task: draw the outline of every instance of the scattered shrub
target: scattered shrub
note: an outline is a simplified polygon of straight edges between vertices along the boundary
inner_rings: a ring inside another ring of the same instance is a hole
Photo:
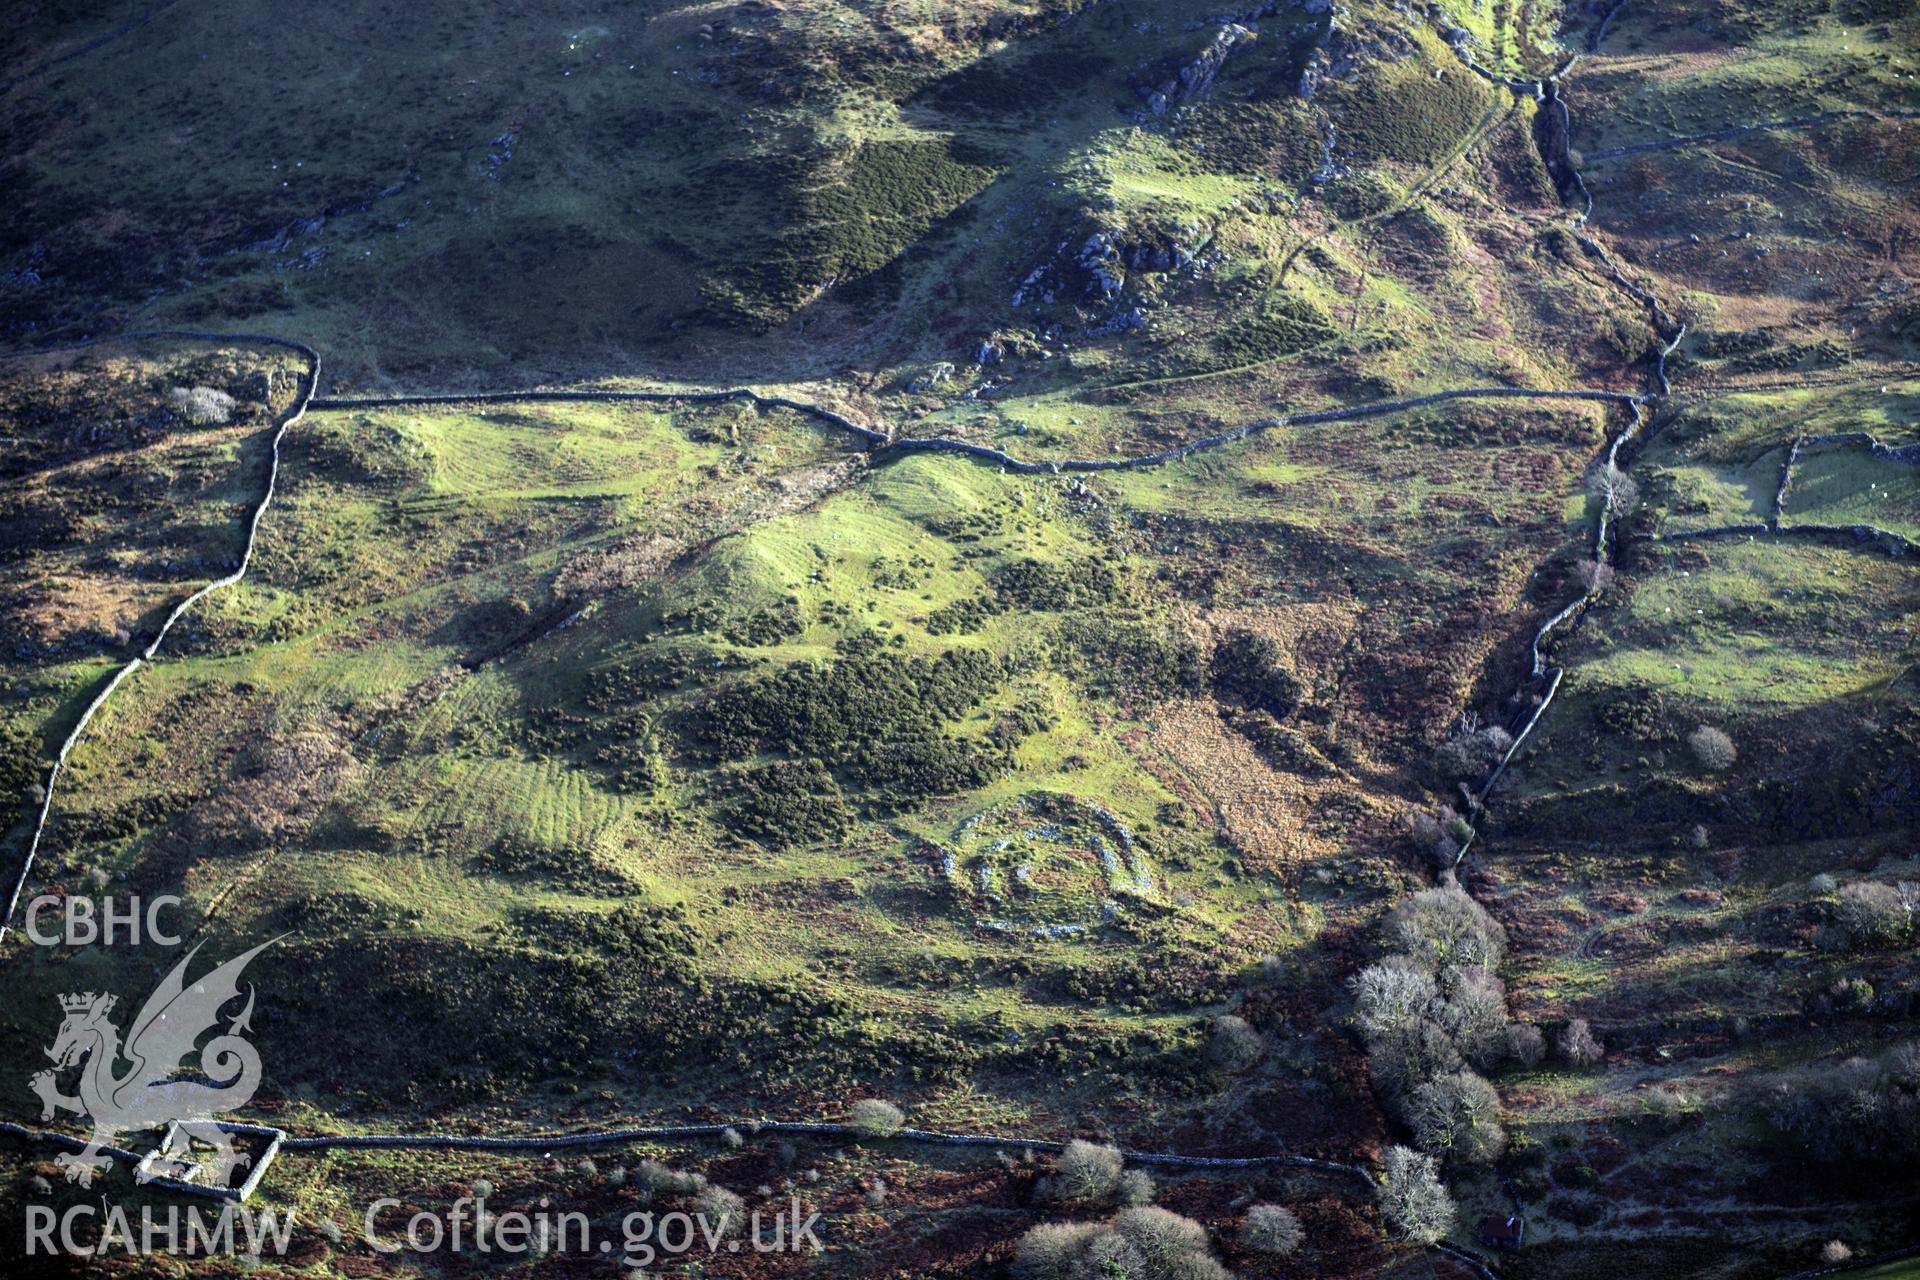
[[[716,1185],[707,1185],[697,1194],[694,1204],[695,1212],[703,1218],[707,1229],[719,1235],[730,1235],[746,1222],[747,1208],[743,1197],[732,1191]]]
[[[188,388],[174,387],[168,393],[169,407],[178,415],[195,426],[214,426],[228,423],[236,403],[235,398],[223,391],[205,386],[195,386]]]
[[[1436,870],[1446,870],[1454,867],[1459,860],[1462,844],[1454,829],[1458,816],[1444,809],[1439,814],[1421,810],[1408,814],[1408,826],[1411,839],[1426,862]]]
[[[850,1111],[851,1123],[865,1135],[876,1138],[889,1137],[899,1132],[905,1125],[905,1117],[900,1108],[887,1100],[876,1098],[867,1098],[855,1102]]]
[[[1688,745],[1700,767],[1710,771],[1723,771],[1733,766],[1737,758],[1737,751],[1730,737],[1720,729],[1703,725],[1696,728],[1687,738]]]
[[[1260,1060],[1264,1052],[1262,1037],[1244,1019],[1234,1015],[1222,1015],[1214,1019],[1211,1025],[1208,1047],[1209,1060],[1219,1069],[1234,1074],[1248,1070]]]
[[[1837,918],[1851,945],[1861,948],[1898,943],[1912,934],[1916,908],[1920,908],[1920,885],[1905,881],[1892,886],[1880,882],[1864,881],[1846,885],[1838,890]]]
[[[1828,1240],[1820,1249],[1820,1258],[1823,1264],[1836,1266],[1850,1261],[1853,1255],[1851,1248],[1838,1239]]]
[[[1449,735],[1435,750],[1433,764],[1436,774],[1447,783],[1483,782],[1500,763],[1513,744],[1513,739],[1505,729],[1495,725],[1480,726],[1474,717],[1467,716],[1458,721]]]
[[[1304,1233],[1296,1215],[1284,1207],[1268,1204],[1255,1204],[1247,1210],[1237,1234],[1241,1244],[1252,1251],[1277,1256],[1286,1256],[1296,1252],[1302,1242]]]
[[[656,1160],[643,1159],[634,1170],[633,1178],[638,1187],[651,1194],[664,1195],[696,1195],[707,1188],[707,1180],[703,1174],[679,1172]]]
[[[1872,984],[1863,978],[1852,976],[1837,979],[1829,988],[1828,999],[1832,1009],[1846,1013],[1864,1013],[1871,1009],[1875,994]]]
[[[1615,580],[1615,569],[1605,562],[1587,558],[1576,563],[1573,577],[1587,595],[1599,595],[1608,590]]]

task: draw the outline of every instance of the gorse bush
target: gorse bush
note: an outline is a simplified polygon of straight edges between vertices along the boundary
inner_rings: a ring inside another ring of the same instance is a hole
[[[775,849],[820,842],[842,835],[851,825],[854,818],[834,777],[819,760],[779,761],[741,775],[736,796],[728,815],[730,827]]]
[[[1228,634],[1214,652],[1210,666],[1211,681],[1215,691],[1253,709],[1264,711],[1279,719],[1285,719],[1297,709],[1303,694],[1300,682],[1286,666],[1285,654],[1276,642],[1267,637],[1245,629],[1236,629]]]
[[[889,1137],[899,1132],[905,1126],[905,1117],[900,1108],[888,1101],[876,1098],[867,1098],[855,1102],[850,1111],[851,1124],[872,1137]]]

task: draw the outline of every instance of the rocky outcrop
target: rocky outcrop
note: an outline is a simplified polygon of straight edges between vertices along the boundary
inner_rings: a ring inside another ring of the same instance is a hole
[[[1211,90],[1220,70],[1236,49],[1257,38],[1255,31],[1239,22],[1229,22],[1218,29],[1212,39],[1196,58],[1182,67],[1174,76],[1145,91],[1147,110],[1154,115],[1163,115],[1170,109],[1202,98]]]
[[[1395,61],[1412,55],[1418,48],[1416,41],[1403,30],[1368,20],[1355,21],[1330,3],[1320,10],[1309,6],[1308,13],[1327,13],[1325,29],[1309,55],[1295,88],[1297,96],[1311,102],[1325,81],[1346,81],[1354,78],[1369,65],[1382,61]]]
[[[1137,306],[1139,289],[1128,299],[1129,283],[1147,284],[1140,277],[1176,273],[1194,266],[1215,237],[1212,227],[1195,219],[1141,230],[1129,229],[1090,219],[1077,231],[1056,243],[1049,258],[1032,269],[1011,295],[1011,306],[1039,305],[1112,306],[1112,314],[1099,323],[1099,331],[1116,332],[1144,325],[1145,313]],[[1139,313],[1114,329],[1117,319]]]

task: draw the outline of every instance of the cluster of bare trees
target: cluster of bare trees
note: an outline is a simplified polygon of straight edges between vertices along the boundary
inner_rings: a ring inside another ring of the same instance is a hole
[[[1118,1204],[1123,1207],[1136,1207],[1150,1203],[1156,1194],[1151,1175],[1140,1169],[1127,1170],[1121,1153],[1114,1147],[1076,1139],[1069,1142],[1055,1161],[1053,1172],[1041,1178],[1035,1188],[1036,1200],[1096,1205]]]
[[[1206,1229],[1197,1222],[1153,1205],[1126,1209],[1106,1223],[1049,1223],[1031,1228],[1018,1242],[1012,1273],[1021,1280],[1103,1280],[1117,1276],[1137,1280],[1229,1280],[1231,1273],[1211,1255]]]
[[[1395,953],[1363,970],[1353,981],[1355,1022],[1367,1044],[1374,1081],[1388,1105],[1413,1131],[1418,1146],[1426,1153],[1477,1165],[1496,1161],[1506,1148],[1497,1092],[1478,1072],[1515,1058],[1539,1060],[1539,1031],[1509,1021],[1504,988],[1495,972],[1505,946],[1504,932],[1479,904],[1457,887],[1441,887],[1412,895],[1393,910],[1387,922]]]
[[[1454,721],[1445,739],[1435,748],[1432,758],[1433,773],[1446,791],[1455,793],[1448,803],[1433,810],[1417,810],[1408,816],[1410,835],[1428,864],[1447,881],[1472,831],[1468,818],[1479,808],[1479,791],[1505,760],[1515,744],[1512,735],[1500,725],[1483,723],[1475,712],[1468,711]]]
[[[1152,1204],[1157,1189],[1152,1178],[1142,1170],[1125,1168],[1123,1154],[1114,1147],[1077,1139],[1069,1142],[1034,1189],[1038,1200],[1078,1206],[1111,1206],[1117,1211],[1105,1222],[1046,1223],[1032,1227],[1017,1244],[1013,1273],[1022,1280],[1103,1280],[1124,1276],[1132,1280],[1228,1280],[1231,1274],[1213,1256],[1205,1226]],[[1271,1256],[1288,1256],[1300,1248],[1304,1234],[1298,1218],[1283,1206],[1261,1203],[1248,1206],[1235,1234],[1241,1246]]]
[[[1825,1163],[1863,1162],[1889,1169],[1908,1169],[1920,1164],[1920,1042],[1907,1041],[1876,1057],[1852,1057],[1834,1064],[1801,1071],[1772,1085],[1766,1111],[1774,1126],[1807,1156]]]

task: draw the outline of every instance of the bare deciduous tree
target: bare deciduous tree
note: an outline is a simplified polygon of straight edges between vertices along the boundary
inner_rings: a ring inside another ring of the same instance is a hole
[[[1487,1164],[1497,1160],[1506,1148],[1506,1135],[1498,1120],[1499,1095],[1487,1081],[1470,1070],[1460,1070],[1437,1078],[1418,1088],[1410,1101],[1408,1119],[1422,1148],[1439,1156],[1449,1156],[1470,1164]]]
[[[1248,1208],[1237,1233],[1240,1243],[1250,1250],[1276,1256],[1287,1256],[1297,1251],[1304,1238],[1304,1232],[1296,1215],[1284,1207],[1261,1203]]]
[[[1401,1031],[1417,1018],[1427,1016],[1435,1010],[1439,1002],[1438,987],[1431,974],[1406,958],[1395,956],[1369,966],[1352,979],[1351,986],[1355,996],[1355,1021],[1361,1033],[1371,1041]]]
[[[1401,952],[1436,974],[1472,967],[1495,968],[1504,952],[1505,932],[1467,893],[1457,887],[1430,889],[1413,895],[1397,905],[1389,919],[1389,928]]]
[[[189,388],[177,387],[170,389],[168,396],[169,406],[186,421],[197,426],[224,425],[229,421],[236,402],[232,396],[218,389],[202,386],[194,386]]]
[[[1068,1143],[1056,1162],[1057,1183],[1061,1196],[1066,1199],[1098,1203],[1108,1201],[1118,1189],[1123,1171],[1123,1158],[1116,1148],[1075,1138]]]
[[[1639,486],[1626,471],[1611,463],[1603,463],[1589,474],[1588,491],[1611,514],[1620,515],[1629,511],[1639,502]]]
[[[1589,1023],[1583,1017],[1571,1020],[1558,1039],[1557,1046],[1562,1057],[1570,1064],[1584,1068],[1592,1067],[1600,1062],[1604,1055],[1604,1048],[1592,1033]]]
[[[1392,1146],[1385,1152],[1383,1178],[1377,1194],[1380,1211],[1394,1238],[1408,1243],[1430,1245],[1445,1236],[1453,1226],[1457,1212],[1451,1196],[1440,1180],[1437,1161],[1432,1156],[1401,1146]]]
[[[1906,881],[1893,885],[1872,881],[1861,881],[1842,886],[1838,892],[1837,913],[1839,921],[1853,945],[1863,947],[1898,943],[1913,933],[1916,909],[1920,909],[1920,886]]]

